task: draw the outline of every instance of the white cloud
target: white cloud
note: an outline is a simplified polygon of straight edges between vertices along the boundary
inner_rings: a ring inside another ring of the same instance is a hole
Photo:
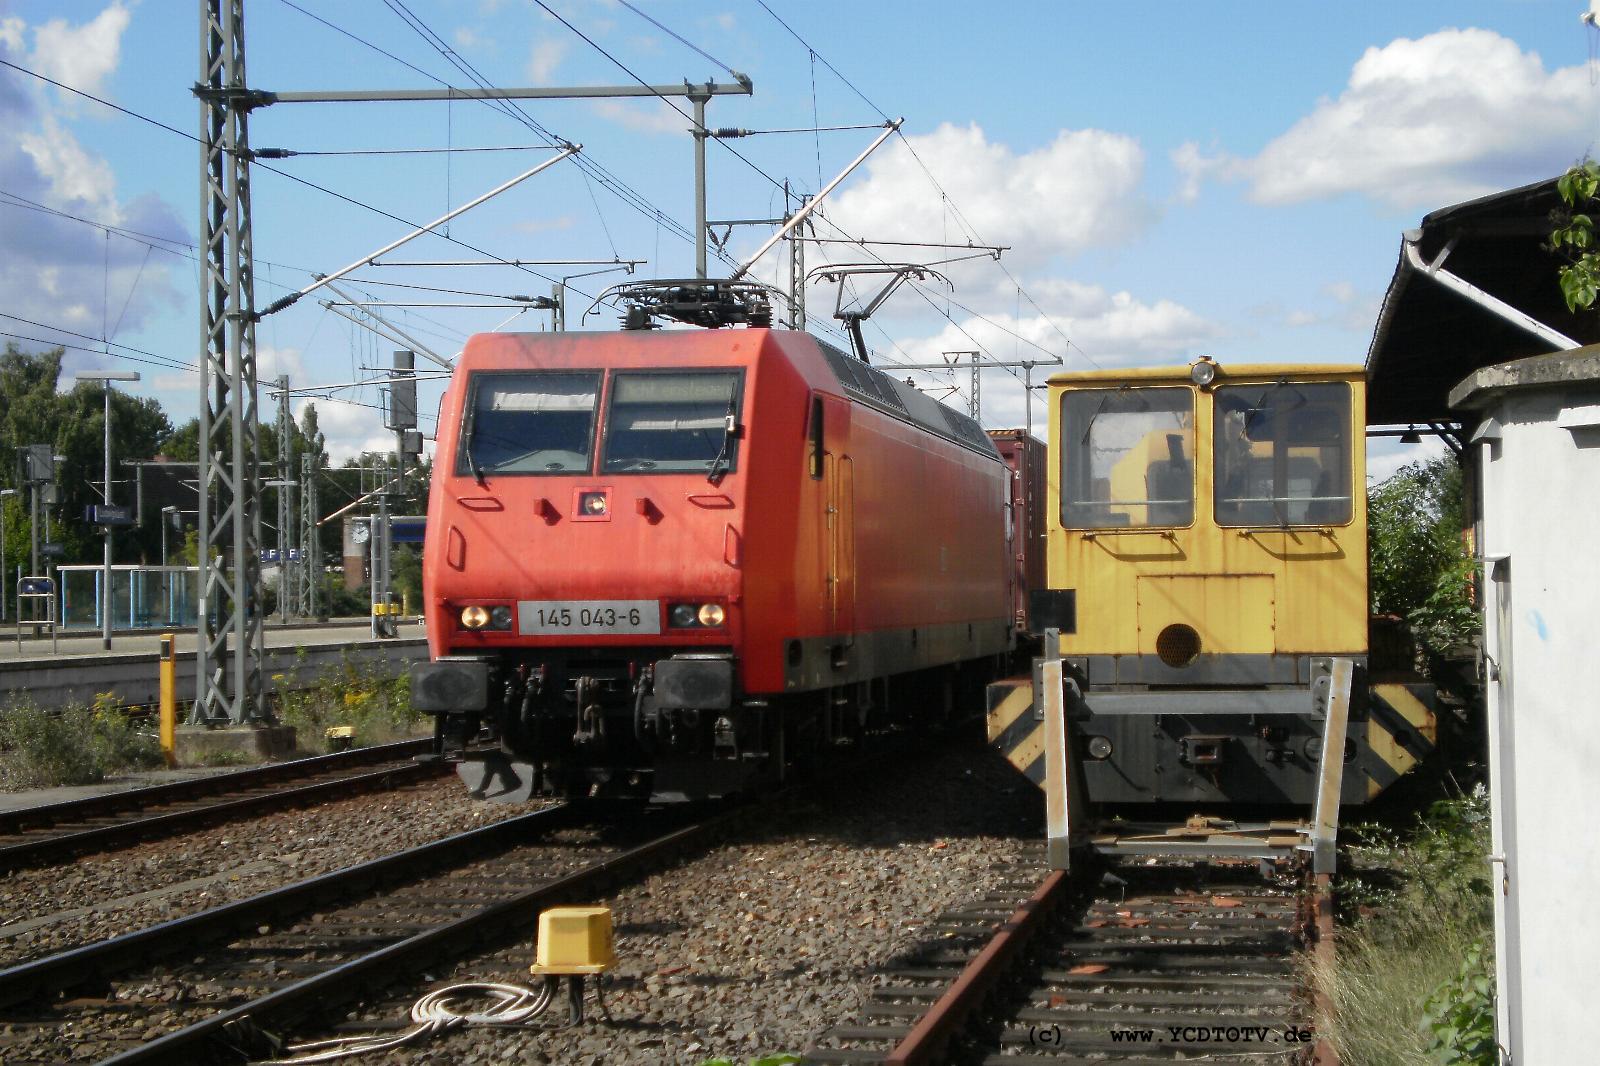
[[[73,131],[74,105],[45,88],[0,80],[0,168],[0,185],[14,201],[0,206],[0,288],[7,311],[46,325],[27,327],[25,333],[46,343],[58,336],[47,325],[98,336],[104,328],[116,339],[136,331],[155,309],[178,304],[179,258],[130,238],[49,213],[52,208],[101,223],[186,242],[189,237],[177,211],[153,193],[129,199],[118,197],[116,175],[105,159],[84,148]],[[129,9],[118,0],[81,26],[58,19],[33,28],[16,16],[0,20],[0,54],[93,92],[116,70]],[[96,358],[68,351],[69,370]],[[34,53],[22,52],[31,35]],[[81,338],[59,337],[69,343],[81,343]]]
[[[511,225],[511,229],[516,232],[529,235],[568,230],[576,224],[575,216],[563,214],[554,218],[536,219],[528,219],[515,222]]]
[[[287,375],[290,380],[291,389],[306,386],[309,382],[301,350],[293,348],[278,348],[257,343],[257,380],[261,383],[273,382],[281,375]]]
[[[107,162],[86,152],[74,136],[63,127],[53,115],[45,115],[39,131],[22,133],[16,140],[22,151],[32,159],[36,172],[48,183],[50,198],[54,201],[92,209],[102,221],[115,225],[122,223],[115,195],[115,175]]]
[[[1172,154],[1187,191],[1207,177],[1247,181],[1252,199],[1264,204],[1290,204],[1348,193],[1362,193],[1394,207],[1446,204],[1555,174],[1584,153],[1592,143],[1589,75],[1581,65],[1547,70],[1539,55],[1492,31],[1470,29],[1445,29],[1417,39],[1402,38],[1368,50],[1354,65],[1347,85],[1337,98],[1320,100],[1312,110],[1252,158],[1205,154],[1189,143]]]
[[[1066,355],[1067,365],[1083,366],[1087,358],[1104,367],[1187,362],[1222,334],[1219,326],[1188,308],[1169,299],[1143,300],[1130,293],[1063,279],[1051,279],[1026,283],[1041,311],[1021,314],[979,306],[982,317],[953,310],[953,319],[931,336],[899,341],[899,348],[918,362],[938,362],[945,351],[971,350],[976,344],[996,358],[1049,359],[1045,352]],[[898,362],[901,356],[886,347],[881,354]]]
[[[566,40],[557,38],[543,38],[533,43],[526,68],[528,76],[534,85],[548,85],[569,50],[569,45]]]
[[[1358,293],[1353,284],[1345,279],[1326,283],[1322,287],[1323,292],[1340,304],[1348,304],[1357,298]]]
[[[393,451],[395,444],[394,434],[384,429],[380,412],[368,407],[326,398],[299,401],[293,409],[297,422],[302,419],[306,404],[315,404],[318,417],[318,427],[326,439],[326,448],[331,462],[337,465],[368,451]]]
[[[884,240],[966,240],[968,235],[947,204],[956,204],[983,241],[1013,246],[1007,261],[1036,262],[1126,240],[1148,225],[1156,210],[1137,190],[1143,178],[1144,152],[1134,138],[1100,130],[1062,130],[1050,144],[1020,155],[1004,144],[989,141],[978,124],[961,127],[945,123],[931,133],[908,138],[916,156],[900,140],[887,144],[865,163],[866,178],[855,177],[827,208],[828,217],[855,237]],[[946,203],[917,159],[928,166],[948,195]]]
[[[457,48],[470,50],[486,47],[492,48],[495,40],[485,36],[469,26],[459,26],[453,31],[452,36]]]
[[[1057,279],[1030,285],[1045,314],[1015,316],[1008,313],[986,313],[983,318],[959,314],[935,334],[876,349],[875,362],[898,378],[910,377],[925,391],[964,411],[970,387],[970,369],[964,365],[947,372],[912,372],[895,370],[895,362],[923,363],[949,361],[942,353],[969,351],[978,347],[997,360],[1048,360],[1042,349],[1066,356],[1062,366],[1035,366],[1032,379],[1037,386],[1059,369],[1145,365],[1183,365],[1210,348],[1208,342],[1221,335],[1220,327],[1187,308],[1170,300],[1145,301],[1125,291],[1113,292],[1098,286]],[[987,427],[1020,427],[1026,424],[1022,370],[992,368],[981,370],[981,421]],[[1043,434],[1042,393],[1033,393],[1035,433]],[[1072,339],[1070,348],[1061,333]]]
[[[599,116],[634,131],[657,134],[682,134],[692,126],[692,120],[662,100],[605,99],[593,101],[590,106],[593,112]]]
[[[95,95],[102,95],[103,82],[119,64],[121,37],[130,20],[130,13],[120,0],[114,1],[97,16],[85,24],[73,25],[62,19],[54,19],[36,27],[34,31],[34,50],[29,60],[34,69],[56,80]],[[20,27],[12,27],[10,32],[20,41]]]

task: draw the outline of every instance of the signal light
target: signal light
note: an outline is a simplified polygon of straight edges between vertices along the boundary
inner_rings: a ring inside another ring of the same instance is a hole
[[[485,607],[474,605],[461,609],[460,620],[463,627],[470,630],[479,630],[488,626],[491,620],[490,611]]]
[[[707,604],[700,607],[697,613],[699,624],[709,627],[717,627],[723,624],[725,617],[725,610],[719,604]]]
[[[492,608],[490,612],[490,627],[496,630],[508,630],[512,628],[513,613],[511,607],[504,605],[500,605]]]

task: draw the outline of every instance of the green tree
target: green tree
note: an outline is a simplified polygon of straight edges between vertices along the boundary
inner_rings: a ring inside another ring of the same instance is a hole
[[[78,383],[69,392],[59,392],[64,350],[28,354],[9,343],[0,358],[0,484],[23,492],[15,457],[19,448],[31,444],[48,444],[61,459],[57,465],[57,504],[41,513],[53,525],[51,536],[66,546],[66,561],[91,561],[98,557],[99,536],[82,522],[84,507],[100,500],[104,473],[104,398],[99,383]],[[172,427],[157,401],[112,391],[112,448],[114,459],[149,459],[159,443],[172,435]],[[159,528],[153,525],[124,532],[120,540],[119,559],[152,558],[159,549]],[[21,498],[5,509],[8,517],[19,513],[23,531],[27,529],[27,501]],[[119,497],[125,504],[134,502],[130,487],[119,485]],[[12,527],[7,525],[7,555],[20,558],[11,544]],[[124,483],[129,475],[124,467],[113,475]]]
[[[1448,455],[1407,465],[1368,492],[1368,519],[1371,610],[1375,613],[1396,615],[1406,620],[1424,643],[1441,650],[1466,638],[1477,630],[1478,622],[1472,595],[1473,562],[1466,552],[1461,537],[1463,518],[1461,467],[1453,456]]]
[[[1589,213],[1600,200],[1600,164],[1587,158],[1569,169],[1557,182],[1557,190],[1567,209],[1555,215],[1549,247],[1568,261],[1558,271],[1558,281],[1569,311],[1591,308],[1600,294],[1600,247],[1597,243],[1594,216]]]

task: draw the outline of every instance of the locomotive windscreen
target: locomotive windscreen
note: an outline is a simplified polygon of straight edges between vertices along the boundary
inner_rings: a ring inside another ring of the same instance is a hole
[[[484,473],[588,473],[600,382],[600,373],[513,372],[480,372],[473,375],[472,396],[457,463],[457,475]]]
[[[733,469],[736,443],[730,430],[729,416],[737,416],[740,374],[732,371],[662,372],[642,371],[614,373],[609,406],[602,469],[606,472],[709,472],[714,464],[723,472]]]

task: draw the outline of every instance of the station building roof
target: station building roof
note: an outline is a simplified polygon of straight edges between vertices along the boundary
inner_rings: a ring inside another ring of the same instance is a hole
[[[1399,261],[1385,297],[1365,363],[1369,379],[1368,422],[1375,425],[1458,421],[1448,398],[1452,388],[1480,368],[1574,346],[1550,340],[1429,276],[1428,267],[1435,267],[1469,283],[1551,331],[1582,345],[1600,341],[1600,314],[1589,310],[1576,315],[1567,311],[1557,281],[1562,259],[1545,247],[1552,227],[1551,215],[1563,206],[1553,178],[1433,211],[1403,237]]]

